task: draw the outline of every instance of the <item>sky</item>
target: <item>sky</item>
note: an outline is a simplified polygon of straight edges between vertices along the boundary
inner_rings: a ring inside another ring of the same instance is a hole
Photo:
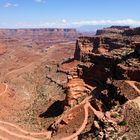
[[[91,25],[123,25],[140,26],[140,0],[0,0],[0,28],[51,28],[58,27],[56,28],[71,27],[77,27]]]

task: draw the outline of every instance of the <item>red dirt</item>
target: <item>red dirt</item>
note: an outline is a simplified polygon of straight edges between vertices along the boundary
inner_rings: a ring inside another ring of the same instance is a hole
[[[24,40],[20,35],[25,32],[23,31],[18,32],[20,37],[16,40],[8,39],[6,46],[4,44],[0,45],[0,97],[0,138],[6,140],[6,139],[13,140],[32,139],[30,140],[53,139],[57,140],[86,139],[91,138],[108,139],[113,137],[117,137],[121,134],[126,132],[128,126],[122,126],[127,119],[126,115],[129,109],[125,111],[125,105],[134,102],[139,105],[140,86],[138,74],[139,70],[139,61],[138,57],[139,49],[139,43],[134,43],[138,38],[132,38],[122,35],[123,29],[115,30],[111,29],[111,34],[92,37],[82,37],[77,40],[75,49],[74,42],[64,40],[59,41],[59,35],[51,36],[52,42],[45,45],[47,39],[43,38],[41,40],[37,39],[35,43],[31,41],[32,35],[32,31],[30,32],[27,40]],[[137,115],[137,109],[136,107],[133,113]],[[135,118],[134,120],[139,123],[139,118]],[[122,65],[123,66],[119,69],[118,65]],[[125,65],[126,69],[122,69]],[[4,42],[1,39],[0,42]]]
[[[71,62],[67,64],[68,63],[64,63],[61,68],[63,71],[73,71],[74,69],[80,62],[76,60],[75,60]]]
[[[42,50],[34,48],[29,48],[21,46],[20,47],[18,43],[13,47],[10,46],[11,44],[7,42],[7,45],[9,45],[2,55],[0,55],[1,60],[0,67],[1,67],[0,72],[0,103],[1,101],[0,108],[0,138],[5,140],[7,139],[11,140],[32,139],[41,139],[49,137],[51,132],[46,131],[46,127],[53,121],[49,118],[47,122],[46,119],[41,119],[39,116],[40,113],[46,110],[52,102],[63,96],[61,90],[54,84],[46,85],[49,87],[42,93],[47,92],[45,99],[40,96],[42,85],[45,86],[46,84],[45,82],[49,82],[49,80],[46,80],[46,75],[52,72],[54,79],[57,74],[55,71],[47,73],[45,66],[53,67],[55,68],[57,64],[65,58],[71,57],[74,53],[74,42],[68,42],[52,46],[45,51],[46,48],[42,48]],[[56,89],[59,93],[55,93],[55,97],[51,92]],[[62,73],[62,78],[59,76],[61,79],[65,79]],[[32,110],[35,110],[35,113],[31,114]],[[41,101],[36,102],[37,98]],[[29,116],[27,115],[29,111]],[[42,124],[46,124],[46,126]],[[29,131],[33,131],[32,133]],[[40,104],[43,103],[44,105]],[[3,48],[4,44],[2,47]]]
[[[113,33],[111,29],[112,34],[107,35],[103,35],[92,37],[81,37],[77,40],[76,44],[76,48],[74,56],[74,59],[69,59],[60,63],[58,71],[69,74],[68,79],[66,86],[66,97],[64,101],[64,111],[59,119],[51,125],[51,128],[54,133],[54,138],[64,140],[77,139],[80,137],[84,139],[84,137],[82,137],[83,131],[87,129],[86,125],[89,119],[88,117],[88,108],[93,111],[95,116],[91,122],[93,125],[89,131],[86,138],[88,138],[88,134],[92,134],[94,138],[105,139],[109,139],[113,137],[118,137],[120,133],[127,133],[127,121],[130,121],[125,119],[125,105],[129,99],[133,101],[140,96],[139,82],[139,78],[138,74],[140,69],[139,60],[139,45],[133,43],[136,39],[123,36],[119,33],[123,33],[123,29],[118,29],[122,31]],[[80,106],[84,99],[91,96],[91,100],[89,100],[85,106]],[[80,110],[77,106],[79,106],[85,110],[84,119],[83,118],[83,112],[79,114]],[[118,69],[119,64],[126,67],[126,69]],[[138,117],[131,121],[136,122],[140,122]],[[75,128],[75,124],[77,128],[72,133],[71,129]],[[135,114],[137,115],[138,108],[135,108]],[[98,132],[98,134],[93,134],[94,132]],[[79,120],[78,122],[75,120]],[[111,135],[114,134],[114,136]]]
[[[4,43],[0,43],[0,55],[4,55],[2,54],[6,53],[7,49],[6,45]]]

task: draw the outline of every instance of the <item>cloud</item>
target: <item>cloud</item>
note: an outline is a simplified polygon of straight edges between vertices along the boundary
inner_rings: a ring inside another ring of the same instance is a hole
[[[4,7],[7,8],[14,7],[18,7],[18,4],[14,3],[12,3],[8,2],[4,4]]]
[[[62,25],[62,21],[61,23],[59,22],[52,22],[40,21],[36,22],[38,23],[32,22],[19,22],[15,24],[15,28],[48,28],[61,27]]]
[[[121,20],[96,20],[86,21],[82,21],[72,22],[71,24],[76,26],[91,25],[140,25],[140,20],[125,19]]]
[[[63,18],[62,23],[66,23],[68,22],[64,19]]]
[[[13,28],[74,28],[86,25],[109,25],[107,26],[116,25],[125,25],[136,26],[140,26],[140,20],[125,19],[121,20],[99,20],[83,21],[75,21],[71,22],[64,19],[57,21],[46,21],[30,22],[21,22],[15,23]],[[0,25],[0,26],[5,27],[3,26],[8,27],[8,24],[7,26],[5,25],[2,26],[1,22]]]
[[[45,0],[34,0],[38,3],[45,3],[47,1]]]

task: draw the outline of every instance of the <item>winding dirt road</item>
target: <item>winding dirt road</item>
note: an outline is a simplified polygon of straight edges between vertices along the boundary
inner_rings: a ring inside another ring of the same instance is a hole
[[[18,126],[14,124],[8,122],[0,121],[0,139],[3,140],[22,140],[20,139],[25,140],[41,140],[41,138],[38,138],[44,136],[44,138],[50,138],[51,136],[51,132],[48,131],[39,133],[34,132],[30,132],[26,131]]]
[[[91,106],[90,101],[89,103],[86,99],[86,102],[84,106],[85,116],[84,115],[84,120],[80,128],[73,134],[67,137],[62,138],[61,140],[69,140],[78,139],[78,135],[82,134],[81,133],[85,128],[88,121],[89,107],[91,109],[96,116],[100,119],[102,119],[104,116],[104,114],[99,111],[97,111]]]
[[[96,117],[97,115],[98,119],[102,119],[104,117],[104,113],[100,112],[101,111],[96,111],[91,105],[89,101],[91,98],[91,96],[90,96],[86,98],[82,101],[82,102],[74,107],[75,108],[80,107],[78,106],[85,105],[83,106],[84,110],[84,115],[85,113],[84,118],[84,119],[83,123],[82,123],[80,128],[73,134],[69,136],[61,138],[61,140],[77,140],[78,139],[78,135],[82,134],[81,133],[85,128],[87,124],[88,120],[89,109],[90,109],[92,110]],[[57,126],[65,116],[66,115],[67,117],[67,111],[65,115],[62,115],[62,116],[56,123]],[[69,112],[73,110],[73,108],[69,110],[68,113],[69,115]]]
[[[137,82],[133,81],[125,81],[132,87],[140,94],[140,90],[138,88],[135,84]]]
[[[0,93],[0,96],[6,93],[7,89],[8,89],[8,85],[4,83],[3,85],[5,86],[5,90],[4,91]]]

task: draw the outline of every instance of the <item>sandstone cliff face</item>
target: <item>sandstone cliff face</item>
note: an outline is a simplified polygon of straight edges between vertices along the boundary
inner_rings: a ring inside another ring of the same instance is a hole
[[[10,42],[11,44],[11,46],[15,46],[19,44],[25,46],[30,47],[28,48],[35,47],[39,47],[37,48],[46,47],[46,48],[57,43],[60,43],[68,41],[75,41],[73,40],[77,39],[78,35],[77,31],[74,29],[59,29],[55,28],[45,29],[41,28],[43,29],[0,29],[0,41]]]
[[[138,42],[135,42],[135,39],[129,38],[123,36],[117,35],[119,36],[114,36],[100,35],[102,36],[88,37],[82,37],[77,40],[76,44],[76,48],[74,58],[84,63],[79,66],[79,67],[83,69],[83,76],[87,78],[88,77],[93,77],[93,79],[101,80],[106,81],[109,74],[111,76],[109,77],[114,77],[128,79],[140,81],[139,77],[138,79],[138,74],[140,69],[139,56],[139,49],[140,47]],[[90,74],[89,73],[94,75],[96,76],[87,76]],[[87,65],[88,62],[88,67]]]
[[[131,27],[127,26],[111,26],[111,27],[97,30],[96,35],[107,34],[118,34],[123,33],[123,31],[128,29]]]
[[[136,28],[130,29],[128,29],[123,32],[124,35],[131,36],[136,35],[140,35],[140,27]]]
[[[3,36],[1,35],[8,37],[14,36],[20,38],[20,37],[25,38],[28,36],[34,37],[37,36],[50,35],[52,34],[57,36],[59,34],[64,36],[62,37],[66,37],[72,35],[70,34],[74,34],[76,35],[76,29],[63,29],[51,28],[53,29],[49,28],[43,28],[39,29],[39,28],[37,29],[0,29],[0,36]],[[72,37],[75,39],[74,37],[76,36],[74,36]]]
[[[139,72],[140,74],[140,68],[139,53],[140,45],[136,38],[130,38],[123,36],[120,34],[113,36],[107,35],[102,35],[91,37],[80,37],[76,42],[76,47],[74,57],[75,60],[80,62],[77,66],[77,74],[76,76],[87,81],[92,84],[93,81],[101,82],[105,83],[108,79],[125,80],[127,80],[140,81]],[[66,100],[71,100],[70,96],[74,96],[68,90],[68,98],[70,98]],[[128,27],[121,28],[123,27],[117,27],[121,30],[125,30],[123,29]],[[79,97],[77,95],[77,99],[80,98],[80,94]],[[73,69],[76,69],[76,65],[75,68]],[[112,29],[114,28],[113,26]]]
[[[131,114],[130,107],[134,112],[135,116],[139,116],[139,105],[138,103],[140,95],[140,41],[139,36],[135,36],[129,37],[123,35],[122,32],[124,32],[124,28],[118,26],[117,29],[122,31],[111,35],[107,33],[103,35],[97,35],[93,37],[80,37],[76,42],[76,47],[74,57],[70,62],[63,63],[61,67],[61,71],[65,72],[65,67],[67,72],[70,64],[68,80],[66,87],[66,97],[64,101],[65,110],[64,115],[57,122],[52,125],[52,129],[56,131],[56,137],[59,131],[60,139],[64,134],[64,139],[76,138],[86,139],[90,138],[95,139],[97,138],[102,140],[104,139],[127,138],[131,139],[138,138],[139,133],[138,124],[136,128],[131,128],[132,123],[140,122],[140,120],[138,117],[134,119],[127,115]],[[79,129],[74,129],[72,134],[72,129],[71,125],[75,120],[75,124]],[[84,115],[84,122],[76,121],[77,116],[82,118]],[[84,108],[85,114],[83,115],[80,111]],[[77,65],[70,66],[75,63],[74,61],[78,62]],[[67,128],[67,132],[64,132],[64,128]],[[134,102],[136,105],[130,104]],[[93,113],[91,116],[88,114]],[[92,126],[88,125],[92,123]],[[112,26],[111,30],[114,28]],[[84,133],[82,131],[85,129]],[[86,116],[90,116],[89,118]]]

